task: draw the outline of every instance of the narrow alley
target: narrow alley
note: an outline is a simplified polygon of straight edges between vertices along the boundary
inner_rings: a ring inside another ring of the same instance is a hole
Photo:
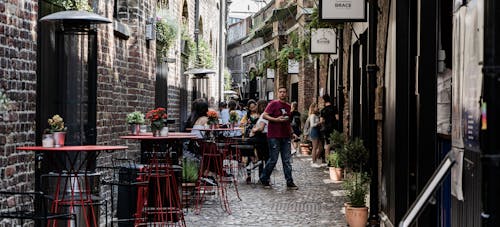
[[[293,177],[300,190],[287,190],[286,187],[280,160],[271,178],[273,189],[265,189],[259,184],[251,184],[239,183],[238,188],[242,201],[239,201],[232,186],[228,189],[232,215],[228,214],[222,210],[219,200],[215,197],[206,202],[198,216],[190,208],[185,217],[187,226],[336,226],[347,226],[342,209],[345,200],[341,183],[334,183],[329,179],[327,167],[315,168],[311,167],[311,156],[304,156],[298,155],[293,157]],[[254,171],[253,176],[259,171]]]

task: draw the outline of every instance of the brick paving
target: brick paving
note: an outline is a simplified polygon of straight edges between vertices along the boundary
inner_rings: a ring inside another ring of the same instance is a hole
[[[300,190],[287,190],[280,159],[271,178],[273,189],[265,189],[259,184],[246,184],[243,179],[238,186],[242,201],[238,200],[233,186],[228,188],[231,211],[230,215],[222,209],[218,197],[213,196],[205,202],[199,216],[189,209],[185,217],[187,226],[347,226],[342,209],[345,197],[340,183],[330,182],[327,167],[315,168],[310,166],[311,156],[294,156],[293,161],[293,177]],[[254,177],[257,174],[255,170]]]

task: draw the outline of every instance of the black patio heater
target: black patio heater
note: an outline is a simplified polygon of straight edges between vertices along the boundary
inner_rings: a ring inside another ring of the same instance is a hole
[[[40,42],[41,56],[39,60],[41,66],[37,93],[40,98],[37,113],[39,121],[38,134],[42,131],[48,118],[55,114],[62,115],[67,128],[65,145],[95,145],[97,136],[96,129],[97,95],[97,25],[113,21],[91,12],[69,10],[50,14],[40,19],[42,28]],[[35,188],[44,192],[49,195],[54,194],[55,186],[54,168],[61,168],[50,164],[55,160],[60,160],[64,165],[69,166],[70,160],[87,165],[85,169],[94,173],[81,173],[88,176],[84,179],[94,182],[91,189],[92,195],[99,195],[99,174],[95,173],[96,158],[93,152],[87,157],[71,155],[53,154],[44,153],[45,155],[37,154],[35,175],[36,177]],[[90,211],[82,211],[86,208],[71,208],[76,215],[76,222],[83,220],[82,216]],[[76,181],[82,181],[80,174],[71,177]],[[57,226],[65,226],[68,222],[58,222]],[[83,223],[74,223],[81,227],[86,225]],[[100,217],[98,208],[96,216]],[[76,167],[78,164],[72,163]]]

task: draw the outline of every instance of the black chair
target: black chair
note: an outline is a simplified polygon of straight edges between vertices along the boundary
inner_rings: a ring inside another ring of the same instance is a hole
[[[20,192],[4,191],[0,191],[0,197],[3,197],[0,201],[4,201],[0,205],[0,218],[12,219],[27,220],[32,220],[41,224],[41,226],[47,226],[48,220],[76,220],[76,215],[67,213],[50,213],[47,205],[48,201],[46,197],[43,192],[35,191],[37,192]]]

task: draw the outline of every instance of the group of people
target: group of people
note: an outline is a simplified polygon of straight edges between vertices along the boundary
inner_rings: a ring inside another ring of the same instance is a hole
[[[259,180],[265,188],[271,188],[270,178],[280,155],[281,157],[286,184],[287,189],[294,190],[299,189],[292,178],[292,164],[291,159],[293,154],[292,150],[296,151],[301,134],[307,134],[313,142],[313,162],[315,163],[320,157],[320,141],[326,141],[333,130],[335,126],[335,117],[337,116],[330,99],[328,95],[322,96],[325,106],[318,115],[317,104],[312,104],[309,109],[308,118],[305,124],[310,126],[310,130],[301,127],[300,114],[297,109],[297,102],[291,104],[287,103],[287,88],[281,86],[278,90],[277,99],[269,102],[262,100],[257,101],[249,100],[245,111],[238,111],[241,116],[240,126],[244,129],[239,133],[232,136],[241,136],[244,138],[250,138],[255,147],[256,154],[250,154],[247,160],[255,166],[259,166],[260,172]],[[193,102],[192,111],[187,123],[186,127],[191,129],[191,133],[196,134],[198,138],[203,138],[203,134],[200,129],[204,128],[208,121],[207,113],[209,109],[208,103],[204,99],[200,99]],[[229,119],[229,113],[237,108],[237,103],[234,101],[229,101],[227,107],[222,105],[219,112],[222,125]],[[249,172],[248,171],[247,183],[251,180]]]
[[[312,159],[312,167],[320,167],[325,163],[325,159],[328,154],[330,150],[330,143],[329,139],[330,135],[337,126],[338,116],[338,112],[336,108],[332,105],[332,101],[329,95],[325,93],[322,97],[324,103],[324,107],[320,112],[317,103],[313,103],[309,106],[308,117],[304,126],[304,136],[311,140],[312,144],[312,149],[311,153]]]

